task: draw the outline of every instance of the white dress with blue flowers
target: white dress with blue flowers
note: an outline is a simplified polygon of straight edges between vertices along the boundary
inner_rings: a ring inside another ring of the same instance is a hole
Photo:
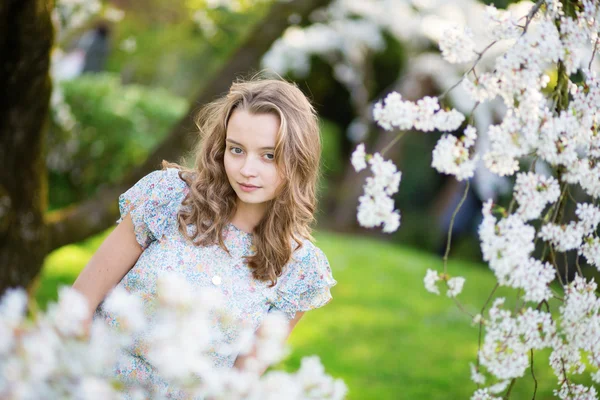
[[[189,189],[186,183],[180,179],[176,168],[151,172],[119,197],[120,222],[127,214],[131,215],[137,240],[144,250],[136,263],[118,284],[143,300],[148,319],[152,321],[152,309],[150,305],[156,293],[156,279],[162,272],[171,271],[179,273],[195,288],[217,287],[225,297],[227,310],[242,323],[257,329],[266,314],[275,310],[283,311],[291,320],[297,311],[306,311],[324,306],[331,300],[330,288],[336,284],[327,259],[321,250],[308,240],[292,255],[292,259],[285,267],[275,286],[269,287],[270,282],[255,280],[243,257],[253,254],[252,235],[241,230],[230,224],[226,225],[224,241],[230,255],[217,245],[205,246],[194,246],[178,230],[177,213]],[[135,382],[165,386],[164,382],[144,356],[146,352],[142,340],[137,340],[128,355],[115,371],[124,383]],[[223,355],[215,353],[213,359],[216,367],[232,367],[237,355]],[[96,318],[103,318],[113,325],[117,323],[116,319],[102,307],[102,302],[96,312]],[[228,326],[223,337],[230,343],[236,340],[239,333],[234,326]]]

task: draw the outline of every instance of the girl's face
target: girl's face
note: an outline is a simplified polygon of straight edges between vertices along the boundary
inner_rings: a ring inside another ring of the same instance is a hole
[[[276,166],[274,152],[280,122],[277,115],[269,113],[253,114],[243,110],[235,109],[231,115],[228,123],[226,135],[226,147],[224,157],[224,166],[229,181],[240,201],[249,204],[262,204],[274,198],[277,190],[283,181]]]

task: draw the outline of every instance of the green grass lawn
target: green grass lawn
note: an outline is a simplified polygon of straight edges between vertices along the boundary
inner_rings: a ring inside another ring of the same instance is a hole
[[[348,399],[468,399],[477,387],[470,380],[469,362],[476,360],[478,328],[471,326],[469,317],[458,310],[451,299],[426,292],[423,286],[423,278],[427,268],[441,269],[442,263],[439,257],[402,247],[360,238],[327,233],[318,233],[317,244],[327,255],[338,283],[332,290],[334,299],[328,306],[306,313],[290,337],[293,352],[282,368],[296,370],[303,356],[317,354],[321,359],[327,372],[344,380],[350,389]],[[61,283],[71,284],[107,233],[78,244],[66,246],[47,256],[36,298],[41,306],[56,298],[56,286]],[[463,293],[459,297],[467,309],[474,314],[481,308],[495,284],[494,276],[483,265],[458,262],[449,262],[449,274],[463,276],[467,279]],[[536,399],[552,399],[552,390],[556,381],[547,365],[547,354],[536,353],[535,372],[539,384]],[[528,376],[513,388],[512,399],[531,399],[534,387],[533,380]],[[510,305],[516,291],[501,289],[496,294],[508,297]]]

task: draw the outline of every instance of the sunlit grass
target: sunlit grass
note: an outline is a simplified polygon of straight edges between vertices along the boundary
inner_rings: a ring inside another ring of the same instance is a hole
[[[361,238],[320,232],[317,236],[319,246],[327,255],[338,283],[332,290],[334,299],[328,306],[307,313],[297,326],[290,339],[292,353],[282,367],[288,370],[296,370],[302,357],[315,354],[319,356],[329,373],[344,380],[350,388],[349,399],[469,399],[476,387],[470,380],[469,362],[474,362],[477,349],[478,328],[471,325],[469,316],[459,311],[443,290],[440,297],[426,292],[423,286],[423,278],[427,268],[442,269],[442,263],[439,257],[403,247]],[[56,298],[56,285],[71,284],[108,232],[78,244],[66,246],[48,255],[41,277],[41,284],[36,297],[41,306]],[[458,298],[472,315],[479,311],[495,284],[493,276],[483,265],[461,262],[450,262],[448,271],[452,275],[464,276],[467,280],[463,293]],[[549,399],[556,381],[548,367],[547,352],[536,356],[535,372],[539,383],[537,399]],[[533,381],[529,375],[513,389],[512,399],[531,398],[533,391]],[[503,289],[497,291],[497,295],[506,296],[508,305],[513,303],[516,292]]]

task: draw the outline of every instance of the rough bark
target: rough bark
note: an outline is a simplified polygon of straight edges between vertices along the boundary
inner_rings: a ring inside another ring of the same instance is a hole
[[[192,119],[200,106],[211,101],[228,90],[231,83],[241,74],[246,74],[250,71],[258,69],[261,57],[289,25],[289,16],[295,14],[305,18],[314,10],[328,4],[331,0],[299,0],[288,2],[275,2],[261,23],[259,23],[218,72],[192,101],[192,105],[186,114],[173,128],[168,136],[140,167],[128,174],[118,185],[101,189],[94,198],[77,206],[48,215],[49,250],[84,239],[109,227],[118,217],[116,196],[149,172],[159,168],[163,159],[174,161],[191,149],[196,139],[196,129]]]
[[[25,286],[39,273],[46,251],[46,234],[44,220],[44,213],[47,207],[46,172],[43,147],[45,129],[48,117],[51,82],[49,75],[50,57],[54,33],[50,18],[51,3],[45,0],[3,0],[0,4],[0,110],[0,294],[9,287]]]

